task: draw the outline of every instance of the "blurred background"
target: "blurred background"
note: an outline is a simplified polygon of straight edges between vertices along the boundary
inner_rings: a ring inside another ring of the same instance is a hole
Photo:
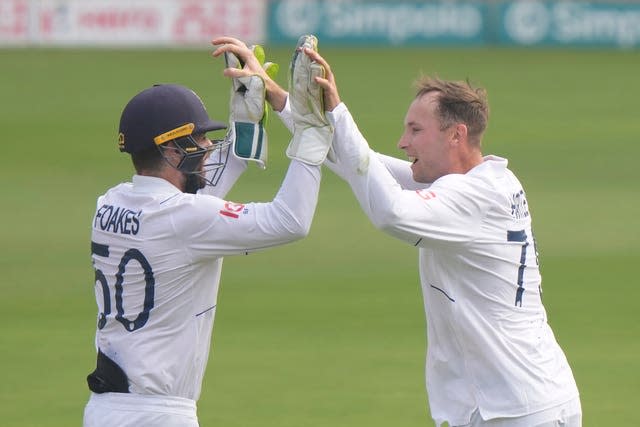
[[[213,35],[232,34],[250,43],[288,44],[304,33],[315,33],[324,43],[340,45],[388,45],[392,46],[415,45],[495,45],[636,48],[640,42],[640,7],[637,1],[627,0],[563,1],[525,0],[454,1],[274,0],[238,0],[231,2],[215,0],[1,0],[0,5],[0,46],[117,46],[202,47],[203,42]]]
[[[201,95],[212,117],[227,120],[230,83],[222,76],[223,60],[211,58],[211,38],[229,34],[266,47],[267,59],[280,64],[279,82],[286,87],[288,62],[298,37],[306,32],[319,36],[321,52],[333,67],[342,97],[374,150],[402,157],[396,146],[407,107],[413,96],[412,81],[424,73],[451,79],[467,79],[488,89],[492,117],[484,141],[485,152],[505,156],[527,190],[540,255],[545,303],[552,328],[568,357],[581,392],[585,427],[640,425],[640,416],[635,409],[640,389],[640,327],[635,314],[640,296],[640,198],[638,169],[640,122],[640,3],[629,1],[406,1],[306,0],[272,1],[242,0],[0,0],[0,135],[2,139],[0,234],[0,417],[2,426],[80,426],[88,392],[85,379],[95,364],[94,336],[96,316],[89,248],[90,225],[97,197],[112,186],[132,178],[130,159],[117,151],[117,127],[122,108],[135,93],[155,83],[185,84]],[[415,249],[372,228],[346,185],[325,168],[318,208],[310,236],[303,241],[249,256],[225,258],[211,358],[198,407],[201,426],[431,426],[424,384],[425,328]],[[269,164],[265,172],[251,166],[228,197],[238,202],[271,200],[277,191],[289,160],[283,155],[290,136],[274,114],[269,123]]]

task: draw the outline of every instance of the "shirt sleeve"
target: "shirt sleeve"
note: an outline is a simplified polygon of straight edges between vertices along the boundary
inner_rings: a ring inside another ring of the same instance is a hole
[[[449,175],[438,180],[428,188],[416,190],[404,189],[375,152],[371,150],[343,103],[327,115],[335,128],[333,147],[333,160],[330,167],[349,183],[362,209],[376,227],[393,236],[414,245],[429,243],[457,243],[471,241],[478,232],[483,203],[478,199],[470,197],[469,184],[464,175]]]
[[[377,153],[378,158],[385,166],[390,173],[403,189],[416,190],[428,188],[430,184],[420,183],[414,181],[411,169],[411,162],[382,154],[381,153]]]
[[[273,200],[266,203],[240,203],[228,201],[213,197],[203,196],[196,200],[195,207],[197,211],[193,215],[199,219],[191,223],[186,234],[191,235],[189,246],[197,259],[224,255],[243,254],[295,241],[306,236],[310,229],[317,202],[321,175],[319,166],[313,166],[292,160],[281,187]]]
[[[227,160],[226,164],[218,181],[215,186],[208,185],[201,189],[198,193],[214,196],[221,198],[224,198],[242,174],[247,169],[247,161],[234,156],[231,152],[231,145],[228,145],[221,154],[222,158],[226,158]],[[207,179],[212,179],[213,174],[216,171],[212,171],[207,174]]]
[[[282,111],[276,112],[282,122],[292,134],[293,133],[294,127],[293,119],[288,95],[284,107]]]

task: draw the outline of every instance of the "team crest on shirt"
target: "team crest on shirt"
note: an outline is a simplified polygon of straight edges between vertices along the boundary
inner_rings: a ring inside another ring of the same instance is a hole
[[[436,195],[433,191],[426,189],[422,189],[420,190],[416,190],[416,194],[423,199],[426,200],[434,199],[436,196]]]
[[[240,214],[246,212],[244,204],[231,202],[225,202],[224,207],[218,212],[222,215],[227,216],[233,218],[238,218]]]

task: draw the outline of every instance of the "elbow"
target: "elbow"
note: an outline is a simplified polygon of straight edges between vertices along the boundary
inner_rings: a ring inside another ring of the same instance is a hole
[[[313,210],[311,210],[309,214],[301,212],[297,214],[293,211],[285,207],[281,209],[280,224],[279,227],[282,233],[287,236],[287,241],[294,241],[302,239],[308,236],[310,232],[313,216]]]
[[[378,212],[375,217],[372,217],[371,222],[376,229],[384,231],[392,227],[393,224],[395,224],[395,218],[393,214],[389,213],[385,213],[382,215]]]
[[[371,210],[375,214],[370,216],[372,223],[375,228],[380,230],[384,232],[388,232],[396,227],[398,223],[401,219],[399,215],[392,209],[384,209],[380,210]]]
[[[290,241],[292,242],[303,239],[308,236],[311,229],[311,222],[307,223],[296,221],[289,221],[285,226],[286,233]]]
[[[304,238],[308,236],[310,232],[311,228],[311,223],[312,223],[311,219],[306,220],[294,220],[295,221],[290,222],[289,232],[291,236],[292,240],[299,240]]]
[[[282,230],[282,235],[285,241],[289,243],[304,239],[309,235],[310,231],[310,224],[303,223],[296,221],[292,221],[285,224]]]
[[[310,231],[310,226],[306,227],[304,227],[297,230],[296,231],[296,232],[292,234],[294,240],[300,240],[307,237],[309,235]]]

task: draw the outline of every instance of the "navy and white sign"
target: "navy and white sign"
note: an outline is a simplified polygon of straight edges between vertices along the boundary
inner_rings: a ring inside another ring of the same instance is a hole
[[[295,43],[300,35],[312,33],[325,43],[406,45],[422,43],[455,44],[471,45],[484,43],[484,35],[486,31],[486,4],[475,2],[460,2],[452,1],[440,2],[406,1],[391,2],[386,1],[332,0],[278,0],[270,2],[268,13],[268,35],[270,42],[281,43]]]
[[[556,45],[618,47],[636,47],[640,45],[640,5],[630,3],[626,4],[571,2],[546,2],[534,0],[506,2],[499,5],[500,11],[500,35],[499,42],[508,44],[531,45]]]

